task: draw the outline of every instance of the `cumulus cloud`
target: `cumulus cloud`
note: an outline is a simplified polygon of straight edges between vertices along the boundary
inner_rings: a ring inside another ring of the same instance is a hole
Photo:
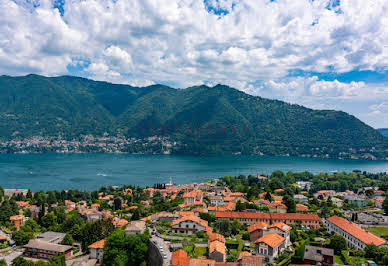
[[[327,72],[341,73],[354,70],[386,71],[388,64],[388,17],[388,2],[384,0],[315,0],[281,0],[277,1],[261,0],[105,0],[78,0],[64,1],[62,14],[54,6],[54,0],[0,0],[0,73],[13,75],[35,73],[50,75],[67,74],[69,66],[78,65],[83,73],[89,73],[91,78],[131,84],[151,84],[155,82],[174,82],[179,88],[197,84],[210,84],[223,83],[256,93],[260,91],[264,95],[273,89],[272,97],[291,92],[297,95],[342,98],[360,97],[373,87],[361,82],[347,83],[320,80],[315,77],[305,77],[284,81],[290,71]],[[384,88],[376,88],[375,93],[385,95]]]

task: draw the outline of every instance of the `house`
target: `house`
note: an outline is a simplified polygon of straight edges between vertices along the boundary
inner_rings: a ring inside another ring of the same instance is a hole
[[[16,204],[21,208],[23,208],[29,205],[29,202],[27,201],[16,201]]]
[[[181,216],[178,214],[176,214],[168,212],[162,212],[154,214],[151,215],[151,219],[153,223],[158,222],[167,222],[171,223],[174,220],[179,218]]]
[[[369,201],[365,198],[357,197],[353,197],[348,199],[348,204],[356,207],[364,207],[368,206]]]
[[[215,260],[213,260],[205,258],[201,257],[203,258],[190,258],[188,265],[189,266],[215,266],[216,264]]]
[[[113,221],[113,225],[117,228],[120,228],[126,226],[129,222],[125,219],[118,219],[120,220]]]
[[[25,250],[24,252],[24,256],[39,259],[49,259],[52,257],[57,256],[62,254],[64,255],[66,259],[68,259],[72,257],[73,248],[72,246],[56,244],[36,239],[32,239],[24,246]]]
[[[212,206],[216,206],[216,207],[220,206],[224,206],[224,201],[223,197],[219,196],[212,196],[208,197],[210,201],[210,205]]]
[[[366,231],[357,225],[343,218],[337,216],[333,216],[326,219],[325,223],[326,229],[327,227],[328,232],[333,232],[340,235],[344,237],[347,242],[349,247],[358,250],[362,250],[369,244],[373,244],[377,246],[382,247],[388,246],[386,241],[384,239],[377,236],[371,233]]]
[[[303,259],[305,264],[309,264],[326,266],[333,265],[334,251],[333,249],[325,248],[317,246],[313,246],[307,245],[305,247],[304,257]]]
[[[0,235],[0,244],[2,244],[6,242],[7,241],[7,237]]]
[[[336,197],[331,197],[331,200],[333,204],[340,208],[343,207],[343,200],[340,199]]]
[[[85,218],[88,221],[96,221],[104,219],[104,214],[101,212],[95,209],[87,209],[79,212],[81,216]]]
[[[60,244],[64,238],[66,234],[65,233],[61,233],[52,231],[46,231],[46,232],[38,234],[36,238],[36,239],[47,242],[56,244]]]
[[[257,254],[264,257],[266,261],[271,262],[273,262],[275,258],[277,258],[283,251],[285,247],[285,239],[281,236],[275,233],[271,233],[263,236],[255,241],[256,249]]]
[[[202,202],[202,192],[200,191],[194,190],[183,194],[184,202],[184,204],[188,206],[194,205],[196,201],[198,202]]]
[[[217,262],[224,262],[226,259],[226,250],[225,243],[222,242],[216,239],[216,240],[209,242],[208,246],[209,250],[209,258],[214,260]]]
[[[20,228],[24,223],[25,218],[24,215],[16,215],[14,216],[10,216],[10,218],[9,218],[14,227],[18,230],[20,229]]]
[[[267,230],[269,225],[266,223],[262,222],[258,222],[249,226],[248,227],[248,231],[250,239],[252,242],[263,236],[264,233],[263,232]]]
[[[297,194],[295,195],[294,196],[294,200],[297,201],[301,203],[308,203],[308,198],[305,196],[301,194]]]
[[[310,189],[313,184],[312,182],[306,181],[298,181],[296,182],[298,186],[299,187],[304,190],[310,190]]]
[[[6,196],[11,197],[15,196],[19,194],[24,194],[22,195],[26,196],[28,192],[28,189],[3,189],[5,197]]]
[[[376,208],[382,209],[382,205],[384,200],[384,198],[379,198],[375,199],[375,204]]]
[[[208,222],[199,218],[199,217],[192,215],[187,215],[189,216],[184,216],[176,220],[174,220],[171,226],[172,231],[176,233],[179,233],[192,234],[198,231],[206,231],[207,228],[208,230]]]
[[[268,205],[269,209],[269,212],[272,213],[286,213],[287,211],[287,206],[279,201],[274,201],[276,202],[273,202]]]
[[[105,239],[98,241],[88,246],[88,247],[90,251],[90,259],[96,259],[98,264],[102,264],[103,256],[104,252],[103,252],[105,244]]]
[[[173,252],[172,255],[172,266],[187,266],[189,261],[188,255],[187,254],[184,250],[180,249],[178,250]]]
[[[292,244],[290,239],[290,235],[291,227],[281,222],[270,225],[268,228],[268,233],[275,233],[281,236],[285,239],[285,247],[291,246]],[[267,234],[265,230],[263,235]]]
[[[30,206],[26,206],[25,209],[28,210],[26,209],[30,210],[31,214],[31,218],[38,218],[40,210],[40,209],[41,208],[36,205],[28,205]]]
[[[248,252],[241,252],[238,259],[237,260],[238,264],[236,265],[241,266],[262,266],[262,257],[260,256],[255,256],[251,254]]]
[[[146,229],[146,224],[144,221],[138,220],[136,221],[132,221],[128,223],[125,229],[125,233],[127,237],[129,235],[142,234]]]
[[[91,208],[97,210],[97,212],[100,208],[100,204],[96,203],[92,203],[94,204],[91,204]]]
[[[310,209],[305,205],[301,204],[297,203],[296,206],[296,212],[306,212]]]
[[[318,229],[320,228],[319,222],[319,218],[317,214],[291,213],[266,213],[244,212],[227,212],[217,211],[216,216],[217,220],[227,220],[233,222],[235,218],[240,224],[249,225],[259,222],[263,222],[269,224],[275,223],[282,222],[289,225],[302,225],[309,228]]]

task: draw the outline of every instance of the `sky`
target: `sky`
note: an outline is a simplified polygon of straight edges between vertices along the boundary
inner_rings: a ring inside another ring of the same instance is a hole
[[[136,86],[145,86],[158,83],[180,88],[203,84],[208,85],[225,84],[253,95],[290,102],[317,109],[345,110],[375,128],[388,127],[388,0],[382,0],[0,0],[0,75],[18,76],[32,73],[50,76],[72,75]]]

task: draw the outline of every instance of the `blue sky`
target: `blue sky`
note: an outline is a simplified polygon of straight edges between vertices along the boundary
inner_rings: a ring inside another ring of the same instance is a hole
[[[372,127],[388,127],[388,17],[388,0],[203,0],[47,0],[0,0],[0,74],[21,75],[33,73],[51,76],[62,75],[75,75],[100,80],[142,86],[160,83],[179,88],[202,84],[213,85],[220,83],[231,86],[250,94],[275,99],[279,99],[313,108],[342,110],[354,115]]]

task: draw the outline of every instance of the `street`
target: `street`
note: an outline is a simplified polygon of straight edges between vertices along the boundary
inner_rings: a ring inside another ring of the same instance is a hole
[[[169,250],[169,245],[161,238],[155,235],[151,235],[151,241],[156,241],[156,244],[160,252],[160,247],[163,247],[163,252],[161,252],[161,254],[165,253],[167,255],[167,259],[163,259],[163,264],[164,266],[168,266],[171,265],[172,254],[171,253]]]

